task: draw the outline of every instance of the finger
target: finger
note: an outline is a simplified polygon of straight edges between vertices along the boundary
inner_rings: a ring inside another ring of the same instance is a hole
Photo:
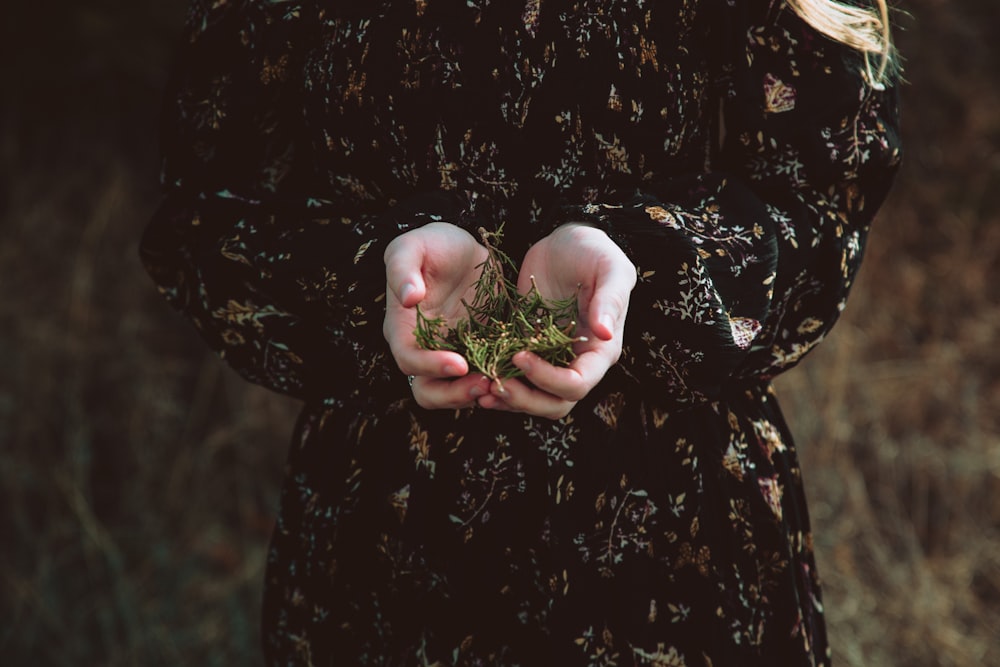
[[[490,394],[479,399],[479,406],[500,411],[519,412],[549,419],[559,419],[566,416],[575,405],[576,401],[568,401],[513,379],[507,379],[500,385],[494,382],[490,386]]]
[[[608,341],[617,333],[622,331],[627,313],[630,293],[636,282],[635,270],[631,270],[619,263],[613,262],[607,272],[600,275],[588,308],[588,322],[593,333],[601,340]]]
[[[422,274],[422,267],[424,259],[423,245],[414,239],[404,239],[402,237],[393,241],[386,250],[384,257],[386,268],[386,276],[388,289],[399,304],[406,308],[412,307],[424,299],[426,292],[426,286]]]
[[[567,401],[577,401],[582,399],[597,385],[620,354],[620,346],[609,344],[585,351],[578,355],[568,367],[560,367],[552,365],[533,353],[523,352],[514,356],[513,362],[533,385],[544,392]]]
[[[403,345],[394,346],[390,340],[390,346],[392,353],[401,372],[408,375],[439,379],[454,378],[466,376],[469,372],[468,363],[462,356],[454,352],[439,350],[425,350],[420,348]]]
[[[467,375],[469,369],[468,364],[460,354],[445,350],[428,350],[420,347],[414,334],[415,317],[412,309],[405,309],[397,304],[390,304],[383,325],[383,334],[389,346],[392,356],[400,370],[406,375],[438,377],[454,377]]]
[[[417,376],[413,381],[411,385],[414,397],[418,405],[426,409],[457,409],[474,405],[477,399],[488,393],[490,380],[480,374],[474,374],[454,380],[446,380]]]

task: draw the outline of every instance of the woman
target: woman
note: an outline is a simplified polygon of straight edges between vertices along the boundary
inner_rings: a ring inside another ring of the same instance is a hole
[[[894,90],[886,84],[887,15],[819,0],[417,0],[356,3],[316,0],[195,1],[164,117],[166,198],[143,239],[143,260],[163,292],[243,376],[306,402],[293,441],[267,572],[263,623],[265,652],[270,665],[815,665],[830,660],[797,453],[768,383],[822,340],[845,304],[872,217],[887,192],[899,159]],[[474,233],[504,224],[504,250],[520,260],[520,287],[532,276],[550,299],[580,293],[581,333],[587,336],[570,368],[555,368],[526,353],[514,358],[526,378],[491,384],[453,352],[420,350],[413,336],[417,303],[427,314],[456,318],[486,252]]]

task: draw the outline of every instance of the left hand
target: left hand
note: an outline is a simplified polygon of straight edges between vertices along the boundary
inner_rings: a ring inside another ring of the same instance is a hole
[[[404,375],[410,376],[410,385],[417,404],[426,409],[453,409],[473,405],[476,399],[488,392],[488,380],[480,374],[469,373],[467,361],[458,353],[442,350],[426,350],[420,347],[414,335],[416,324],[416,305],[420,305],[426,316],[444,318],[449,324],[467,313],[463,300],[473,300],[474,285],[479,276],[488,251],[466,231],[449,223],[435,222],[405,233],[394,239],[387,247],[384,255],[387,281],[386,308],[383,331],[397,366]]]
[[[525,294],[531,287],[532,275],[541,294],[548,299],[563,299],[578,294],[579,318],[576,335],[588,338],[573,347],[577,356],[568,367],[557,367],[526,351],[516,354],[512,360],[531,384],[515,379],[504,380],[501,385],[493,383],[490,393],[477,401],[484,408],[526,413],[551,419],[563,418],[596,386],[621,355],[624,326],[631,292],[637,281],[636,268],[621,249],[602,230],[582,224],[572,223],[560,227],[530,248],[521,266],[518,281],[518,290]]]

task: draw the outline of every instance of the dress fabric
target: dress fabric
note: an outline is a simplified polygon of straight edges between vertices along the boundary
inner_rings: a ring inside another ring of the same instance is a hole
[[[895,89],[870,84],[859,56],[817,34],[777,0],[420,0],[400,1],[200,0],[193,2],[163,113],[164,200],[142,238],[141,257],[165,296],[244,377],[305,401],[293,440],[267,569],[263,613],[264,652],[269,665],[774,666],[827,665],[829,653],[799,463],[769,380],[795,364],[822,339],[843,309],[874,213],[884,198],[899,161]],[[429,412],[416,405],[381,333],[386,285],[382,252],[393,237],[432,221],[493,229],[505,223],[505,249],[514,258],[561,223],[579,220],[605,229],[638,268],[620,361],[570,415],[557,421],[480,409]]]

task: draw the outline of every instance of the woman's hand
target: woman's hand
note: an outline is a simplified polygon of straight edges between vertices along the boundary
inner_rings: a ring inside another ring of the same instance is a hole
[[[411,378],[413,393],[418,404],[427,409],[455,408],[473,405],[476,399],[489,391],[489,381],[480,374],[469,374],[468,364],[462,356],[453,352],[425,350],[419,347],[414,334],[417,303],[427,318],[442,317],[450,324],[467,315],[462,299],[471,301],[474,293],[473,285],[479,277],[481,265],[487,257],[487,250],[462,228],[446,223],[432,223],[399,236],[388,245],[384,254],[387,281],[386,310],[383,331],[399,369]]]
[[[520,270],[518,287],[521,292],[528,292],[533,277],[540,293],[547,299],[563,299],[578,294],[580,318],[576,334],[588,339],[575,345],[576,359],[567,367],[555,367],[532,353],[520,352],[512,360],[531,384],[514,379],[504,380],[502,384],[492,383],[489,394],[479,399],[479,405],[485,408],[522,412],[552,419],[562,418],[596,386],[621,355],[624,326],[631,292],[636,283],[636,268],[618,246],[602,230],[582,224],[566,224],[533,246],[526,255]]]

